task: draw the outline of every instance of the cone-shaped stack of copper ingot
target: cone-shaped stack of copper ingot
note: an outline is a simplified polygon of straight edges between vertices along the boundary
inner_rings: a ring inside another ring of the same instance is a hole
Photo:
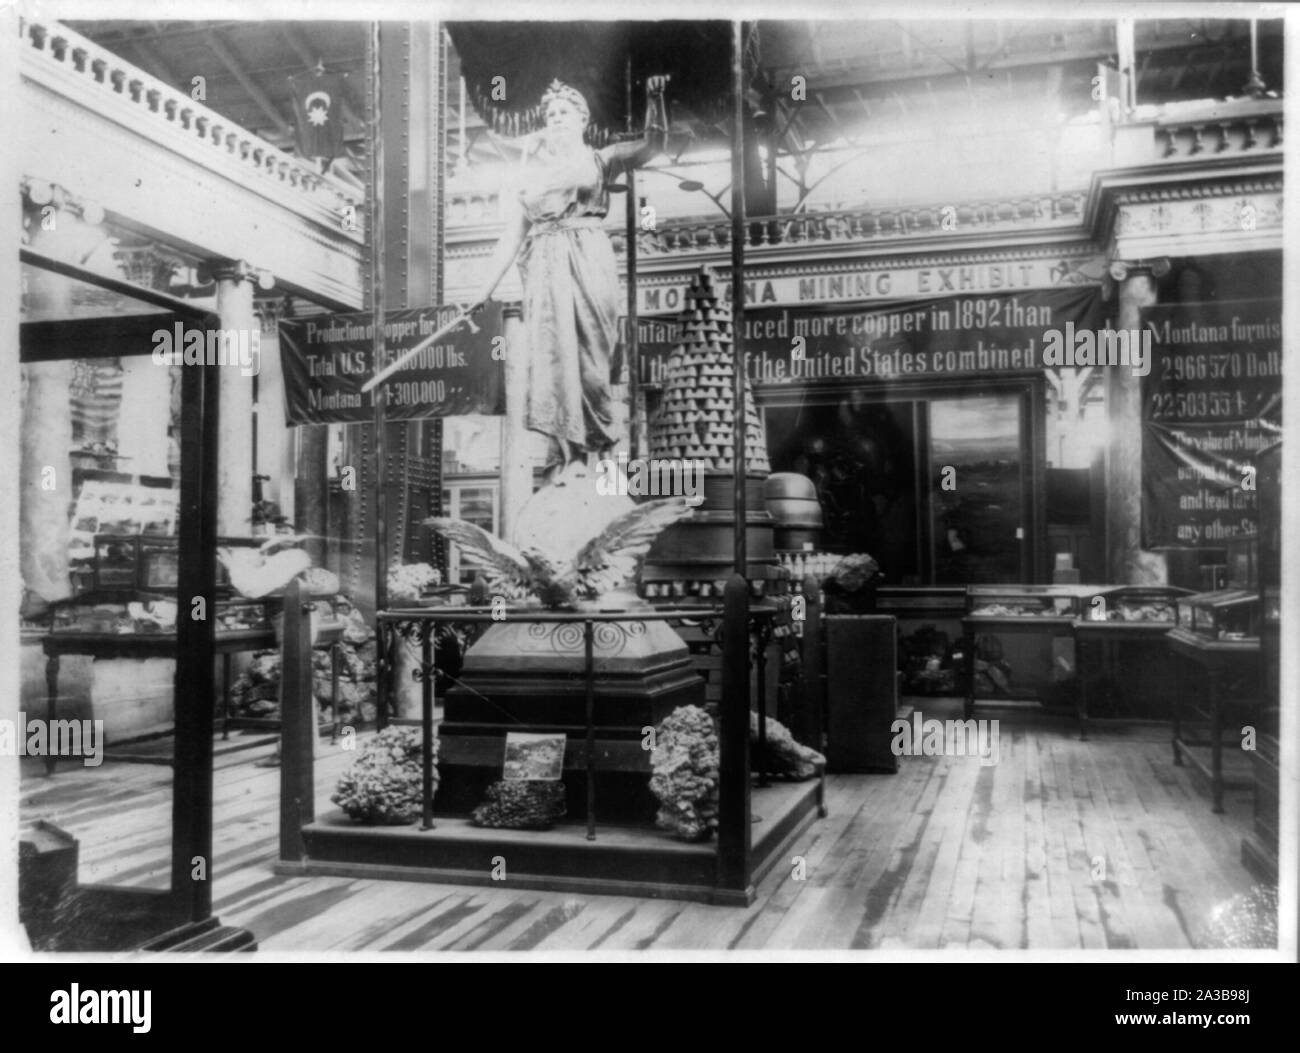
[[[733,377],[734,349],[730,306],[718,302],[711,275],[703,269],[686,292],[686,308],[680,316],[682,342],[674,349],[667,362],[661,409],[650,427],[649,441],[651,458],[688,460],[699,464],[706,472],[731,475],[734,469],[735,443]],[[770,471],[764,426],[746,381],[744,393],[746,476],[765,477]]]
[[[648,429],[651,462],[682,462],[691,469],[682,476],[701,482],[703,500],[692,518],[665,530],[651,547],[640,578],[645,598],[663,600],[721,600],[721,587],[734,568],[735,490],[734,341],[730,306],[719,302],[711,272],[703,268],[686,292],[686,309],[680,314],[681,340],[666,362],[661,407]],[[770,471],[764,424],[746,380],[744,388],[746,533],[747,575],[756,596],[769,592],[778,568],[773,546],[773,522],[765,506],[764,481]]]

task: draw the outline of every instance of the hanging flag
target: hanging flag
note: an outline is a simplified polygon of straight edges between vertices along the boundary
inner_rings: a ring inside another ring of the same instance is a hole
[[[1126,113],[1124,100],[1125,88],[1125,75],[1107,62],[1099,62],[1094,80],[1093,98],[1098,104],[1100,123],[1106,134],[1107,139],[1113,140],[1116,127],[1124,121]]]
[[[300,157],[319,158],[331,161],[343,154],[343,93],[341,74],[322,73],[289,78],[293,94],[296,129],[296,144]]]

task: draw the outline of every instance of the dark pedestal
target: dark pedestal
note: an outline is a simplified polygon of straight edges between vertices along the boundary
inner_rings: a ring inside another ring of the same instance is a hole
[[[564,733],[567,737],[564,777],[569,821],[581,822],[586,814],[587,704],[583,626],[576,623],[518,623],[494,624],[467,653],[459,684],[447,693],[440,728],[439,784],[434,803],[435,815],[465,817],[483,800],[486,787],[501,778],[507,732]],[[693,671],[687,647],[666,623],[629,620],[594,625],[592,720],[596,819],[602,823],[653,823],[657,802],[649,790],[652,754],[645,747],[645,729],[656,726],[679,705],[705,705],[704,680]]]
[[[641,573],[642,584],[653,586],[681,581],[719,583],[728,579],[734,567],[737,522],[734,508],[735,484],[731,472],[709,471],[703,473],[702,501],[692,516],[665,529],[652,542]],[[766,508],[764,493],[764,474],[750,473],[745,482],[746,577],[751,581],[763,581],[776,576],[777,562],[774,547],[774,523]]]
[[[41,819],[21,833],[19,848],[19,915],[34,949],[47,950],[57,949],[57,937],[62,920],[77,892],[78,841],[58,827]]]
[[[896,618],[890,616],[827,615],[823,620],[826,642],[828,709],[827,772],[897,772],[898,761],[891,748],[893,734],[891,726],[897,714]]]

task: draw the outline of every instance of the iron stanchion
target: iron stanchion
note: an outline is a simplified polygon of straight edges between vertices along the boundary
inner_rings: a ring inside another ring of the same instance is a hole
[[[584,644],[586,687],[585,697],[586,779],[587,840],[592,841],[596,839],[595,829],[594,706],[594,626],[592,620],[588,619],[584,622]]]
[[[427,623],[421,627],[422,721],[422,830],[434,829],[433,816],[433,700],[434,690],[433,639],[435,627],[432,623]]]

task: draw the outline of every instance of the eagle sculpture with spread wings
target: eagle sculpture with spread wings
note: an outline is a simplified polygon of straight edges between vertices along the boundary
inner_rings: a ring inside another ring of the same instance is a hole
[[[624,585],[637,571],[654,538],[666,528],[693,513],[693,506],[683,497],[672,497],[643,503],[608,523],[599,533],[580,546],[574,559],[560,565],[534,547],[520,550],[471,523],[455,518],[436,517],[424,520],[446,539],[459,545],[462,558],[483,571],[491,594],[515,602],[535,599],[550,609],[577,609]]]

